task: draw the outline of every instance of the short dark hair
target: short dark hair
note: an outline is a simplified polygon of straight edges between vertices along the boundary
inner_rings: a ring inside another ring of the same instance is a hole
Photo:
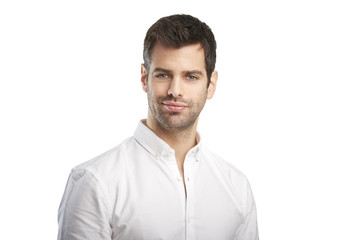
[[[187,45],[199,43],[201,44],[205,54],[205,64],[208,81],[209,86],[211,75],[215,68],[216,58],[216,43],[215,38],[210,28],[207,24],[192,16],[183,14],[177,14],[169,16],[160,19],[151,26],[148,30],[144,40],[144,47],[143,52],[144,64],[147,71],[149,71],[151,60],[152,50],[155,44],[158,43],[166,47],[172,47],[179,48]]]

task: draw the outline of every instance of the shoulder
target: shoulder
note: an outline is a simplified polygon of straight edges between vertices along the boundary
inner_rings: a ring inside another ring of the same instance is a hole
[[[233,196],[241,202],[244,212],[247,212],[252,205],[254,201],[252,192],[250,184],[247,178],[244,173],[234,166],[234,165],[215,154],[206,148],[203,152],[205,159],[204,159],[206,163],[215,176],[226,186],[230,189]]]
[[[225,177],[235,182],[248,182],[247,178],[242,171],[239,170],[239,169],[229,162],[225,160],[205,147],[203,148],[203,153],[206,160],[208,164],[215,168]]]
[[[135,141],[133,137],[130,137],[122,142],[122,143],[103,153],[91,159],[76,166],[70,171],[73,176],[79,175],[78,176],[86,174],[90,175],[99,181],[110,181],[123,170],[125,164],[128,158],[128,151],[131,150],[132,146],[135,145]]]

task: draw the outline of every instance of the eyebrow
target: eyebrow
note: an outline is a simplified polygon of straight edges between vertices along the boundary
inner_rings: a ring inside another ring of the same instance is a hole
[[[198,70],[194,70],[190,71],[186,71],[184,72],[188,75],[194,74],[201,75],[201,76],[204,75],[202,71]]]
[[[191,70],[189,71],[183,71],[183,73],[187,75],[196,74],[203,76],[205,74],[202,71],[198,70]],[[164,68],[163,68],[158,67],[154,69],[153,72],[159,72],[172,73],[172,71]]]
[[[169,73],[173,72],[170,70],[158,67],[154,69],[153,72],[161,72]]]

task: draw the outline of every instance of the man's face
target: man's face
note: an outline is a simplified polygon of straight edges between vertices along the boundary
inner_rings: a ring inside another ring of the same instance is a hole
[[[148,73],[143,65],[142,68],[142,82],[144,91],[147,92],[149,108],[149,117],[156,121],[164,128],[174,130],[184,130],[194,125],[197,120],[199,115],[205,104],[206,99],[210,99],[213,95],[215,90],[217,74],[214,70],[209,87],[207,87],[207,80],[204,51],[200,44],[195,44],[186,46],[179,48],[171,48],[165,47],[157,43],[153,48],[151,62]]]

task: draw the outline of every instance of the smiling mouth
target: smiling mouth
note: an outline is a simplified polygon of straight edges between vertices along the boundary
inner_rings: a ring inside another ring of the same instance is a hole
[[[170,111],[176,112],[180,112],[187,108],[188,106],[186,104],[178,102],[166,101],[162,103],[166,109],[168,109]]]

